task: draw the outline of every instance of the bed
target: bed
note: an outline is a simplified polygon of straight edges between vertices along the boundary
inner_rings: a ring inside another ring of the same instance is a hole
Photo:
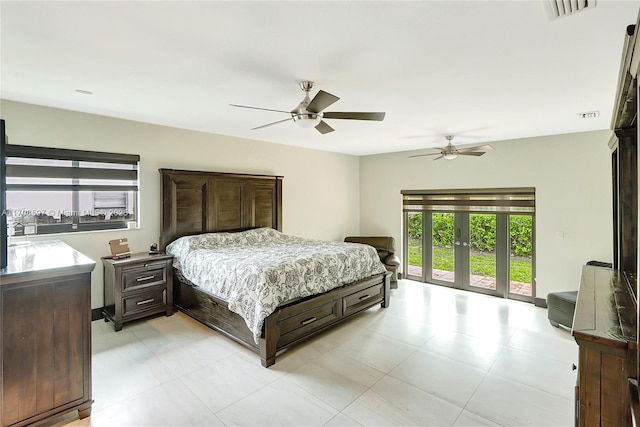
[[[197,320],[258,353],[263,367],[274,365],[278,352],[340,323],[354,315],[379,304],[383,307],[389,306],[390,286],[390,273],[383,272],[350,281],[332,289],[279,302],[272,312],[265,317],[257,329],[248,327],[246,319],[230,309],[229,302],[216,293],[207,290],[205,286],[198,286],[177,268],[174,268],[174,304],[178,309]],[[195,241],[210,233],[241,233],[256,229],[273,230],[271,234],[276,235],[282,231],[282,176],[223,173],[161,169],[162,187],[162,217],[160,246],[164,250],[173,243],[191,239]]]

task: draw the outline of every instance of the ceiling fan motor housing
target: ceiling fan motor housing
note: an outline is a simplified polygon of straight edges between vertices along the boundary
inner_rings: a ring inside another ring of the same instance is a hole
[[[317,125],[322,119],[322,113],[313,113],[309,112],[301,113],[292,112],[291,114],[294,122],[296,122],[299,126],[306,127],[313,127]]]
[[[322,112],[310,112],[307,108],[311,100],[310,99],[307,91],[307,93],[304,99],[295,109],[291,111],[291,115],[293,119],[299,126],[304,127],[314,127],[322,120],[323,116]],[[313,83],[311,82],[302,82],[305,83]]]
[[[313,112],[308,110],[307,108],[311,100],[309,96],[310,91],[313,89],[314,81],[300,81],[300,87],[305,93],[305,97],[295,109],[290,112],[294,122],[295,122],[302,127],[314,127],[322,120],[323,116],[322,112]]]

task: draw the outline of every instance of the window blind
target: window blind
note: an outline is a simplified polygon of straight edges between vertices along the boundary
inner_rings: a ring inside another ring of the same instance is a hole
[[[140,155],[135,155],[40,147],[12,145],[6,145],[6,151],[7,163],[6,168],[7,184],[6,191],[138,191],[138,174],[137,165],[140,159]]]
[[[16,145],[6,145],[6,191],[10,235],[43,234],[125,228],[130,228],[132,224],[137,224],[139,179],[138,174],[139,155]]]
[[[535,188],[494,188],[492,189],[464,189],[442,190],[402,190],[404,212],[430,211],[453,212],[531,214],[535,213]]]

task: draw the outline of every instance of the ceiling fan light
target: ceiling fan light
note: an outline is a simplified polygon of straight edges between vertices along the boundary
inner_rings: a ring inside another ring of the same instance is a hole
[[[456,158],[457,158],[457,153],[448,153],[443,155],[443,158],[448,160],[452,160]]]
[[[308,114],[299,114],[293,115],[293,119],[295,123],[299,126],[303,128],[310,128],[314,127],[323,119],[321,114],[310,113]]]

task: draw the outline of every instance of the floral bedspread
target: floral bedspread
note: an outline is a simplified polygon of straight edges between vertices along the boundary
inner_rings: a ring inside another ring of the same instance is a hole
[[[238,233],[213,233],[183,237],[167,246],[166,251],[175,256],[174,265],[184,277],[202,289],[228,302],[229,309],[243,317],[248,327],[253,333],[256,344],[260,338],[263,321],[284,301],[325,292],[337,287],[386,271],[373,247],[354,243],[333,242],[307,239],[286,235],[270,228],[260,228]]]

